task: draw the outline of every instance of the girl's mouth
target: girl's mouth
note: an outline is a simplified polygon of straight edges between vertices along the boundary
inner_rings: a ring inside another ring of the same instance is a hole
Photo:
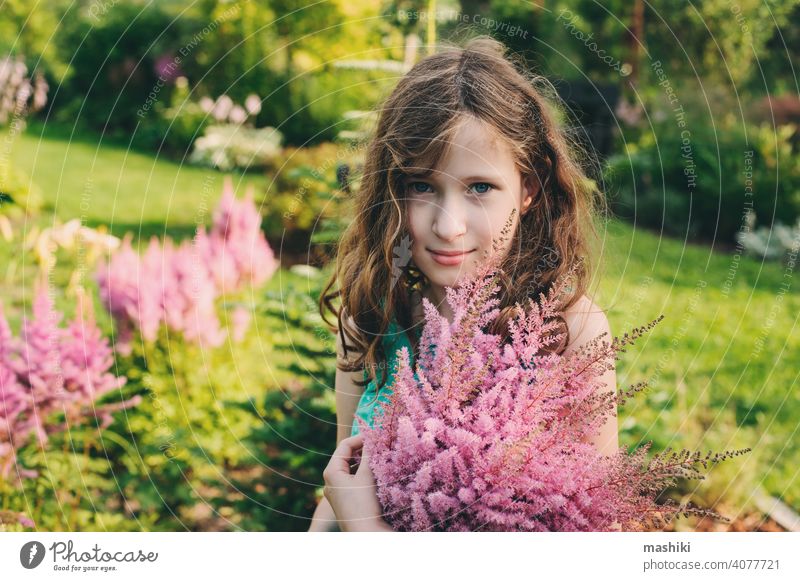
[[[433,259],[438,263],[445,266],[453,266],[462,263],[465,259],[473,250],[456,254],[451,254],[449,255],[438,253],[430,249],[429,251]]]

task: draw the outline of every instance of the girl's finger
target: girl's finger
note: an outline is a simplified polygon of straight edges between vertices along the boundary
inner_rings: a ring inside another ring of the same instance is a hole
[[[337,471],[350,474],[350,460],[353,456],[354,452],[363,445],[363,436],[360,434],[349,437],[342,440],[337,447],[334,452],[329,463],[330,467]]]
[[[369,457],[363,456],[356,471],[356,475],[361,476],[369,476],[370,478],[374,478],[373,474],[369,465]]]
[[[372,472],[369,463],[370,457],[365,448],[363,448],[359,465],[356,471],[356,475],[362,475],[367,474],[372,478]]]

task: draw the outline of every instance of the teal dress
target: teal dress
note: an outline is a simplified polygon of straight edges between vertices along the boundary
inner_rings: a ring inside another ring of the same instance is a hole
[[[378,396],[376,379],[370,380],[361,396],[356,410],[351,432],[351,436],[357,435],[359,431],[355,417],[359,417],[369,425],[373,427],[374,415],[380,406],[388,401],[388,395],[392,393],[391,387],[394,381],[399,362],[396,352],[404,346],[409,350],[411,367],[413,368],[415,364],[414,354],[407,333],[399,331],[393,318],[383,339],[383,344],[387,359],[384,369],[378,369],[378,376],[385,372],[389,372],[390,376]],[[368,379],[368,373],[364,370],[364,379]]]

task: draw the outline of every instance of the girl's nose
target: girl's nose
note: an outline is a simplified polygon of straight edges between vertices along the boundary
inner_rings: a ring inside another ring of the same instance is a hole
[[[454,240],[466,232],[466,223],[464,217],[464,207],[459,195],[451,195],[449,196],[443,196],[440,203],[436,207],[434,221],[432,227],[433,232],[442,239],[448,241]]]

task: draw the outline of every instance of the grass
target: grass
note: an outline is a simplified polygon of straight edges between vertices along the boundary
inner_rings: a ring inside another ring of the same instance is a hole
[[[113,235],[121,236],[130,231],[138,238],[169,235],[176,238],[191,236],[197,224],[209,223],[209,214],[221,192],[223,174],[212,169],[192,166],[128,150],[124,145],[103,143],[89,137],[73,138],[56,130],[45,132],[37,127],[32,127],[19,137],[12,150],[12,159],[15,165],[26,172],[43,190],[50,216],[65,221],[79,217],[88,226],[107,225]],[[250,184],[262,186],[263,178],[256,175],[236,175],[233,180],[237,191]]]
[[[730,254],[711,253],[707,247],[688,245],[634,229],[628,225],[612,221],[607,231],[606,267],[599,284],[597,303],[607,308],[612,331],[619,335],[664,313],[665,319],[624,354],[617,373],[620,386],[648,379],[652,388],[629,403],[620,418],[623,442],[631,445],[653,440],[655,449],[671,447],[719,451],[751,446],[752,453],[727,461],[712,469],[700,489],[710,497],[718,496],[723,481],[726,496],[736,498],[740,504],[751,503],[757,487],[763,485],[769,493],[800,509],[800,491],[797,468],[800,463],[800,450],[797,445],[797,415],[800,410],[797,386],[800,363],[800,335],[796,331],[796,314],[800,308],[800,297],[792,271],[777,263],[766,263]]]
[[[15,244],[0,246],[0,284],[5,298],[18,305],[30,303],[25,288],[31,286],[36,270],[32,253],[24,248],[21,252],[19,241],[28,237],[33,231],[78,218],[85,226],[106,228],[109,233],[121,238],[128,233],[134,234],[134,245],[145,243],[152,236],[170,236],[177,240],[193,236],[198,224],[210,224],[212,210],[221,194],[224,175],[211,169],[197,167],[127,150],[122,144],[104,143],[95,136],[71,135],[62,128],[54,127],[31,126],[14,140],[10,156],[13,164],[28,174],[41,189],[44,197],[44,212],[20,226]],[[250,184],[259,187],[264,180],[257,175],[233,175],[234,186],[239,194]],[[70,266],[58,264],[55,280],[65,280]],[[15,280],[28,282],[22,288]]]
[[[594,292],[595,302],[607,310],[613,333],[620,334],[664,314],[665,319],[624,354],[617,371],[620,387],[648,378],[652,388],[630,401],[620,415],[621,443],[631,447],[653,439],[655,451],[669,447],[719,451],[749,447],[754,451],[713,468],[697,490],[692,483],[685,489],[711,501],[734,498],[740,507],[750,503],[758,486],[800,509],[797,468],[800,464],[796,419],[800,413],[797,382],[800,365],[800,333],[796,333],[796,313],[800,311],[800,296],[793,272],[776,263],[766,263],[733,254],[712,253],[709,248],[662,237],[613,220],[605,231],[603,270]],[[79,217],[89,226],[105,225],[118,237],[129,231],[141,239],[154,235],[180,238],[191,235],[197,223],[206,223],[222,187],[219,173],[127,151],[122,147],[56,135],[41,137],[31,130],[17,138],[12,153],[13,162],[31,175],[45,193],[48,208],[36,222],[41,225]],[[277,347],[269,356],[286,365],[297,364],[298,350],[283,348],[292,343],[291,331],[273,316],[264,318],[264,336],[274,336]],[[266,289],[274,298],[304,283],[284,270]],[[23,265],[0,286],[4,294],[20,284],[21,274],[34,267],[23,257]],[[19,261],[18,253],[7,247],[0,251],[0,261]],[[235,179],[237,188],[264,180],[256,175]]]

